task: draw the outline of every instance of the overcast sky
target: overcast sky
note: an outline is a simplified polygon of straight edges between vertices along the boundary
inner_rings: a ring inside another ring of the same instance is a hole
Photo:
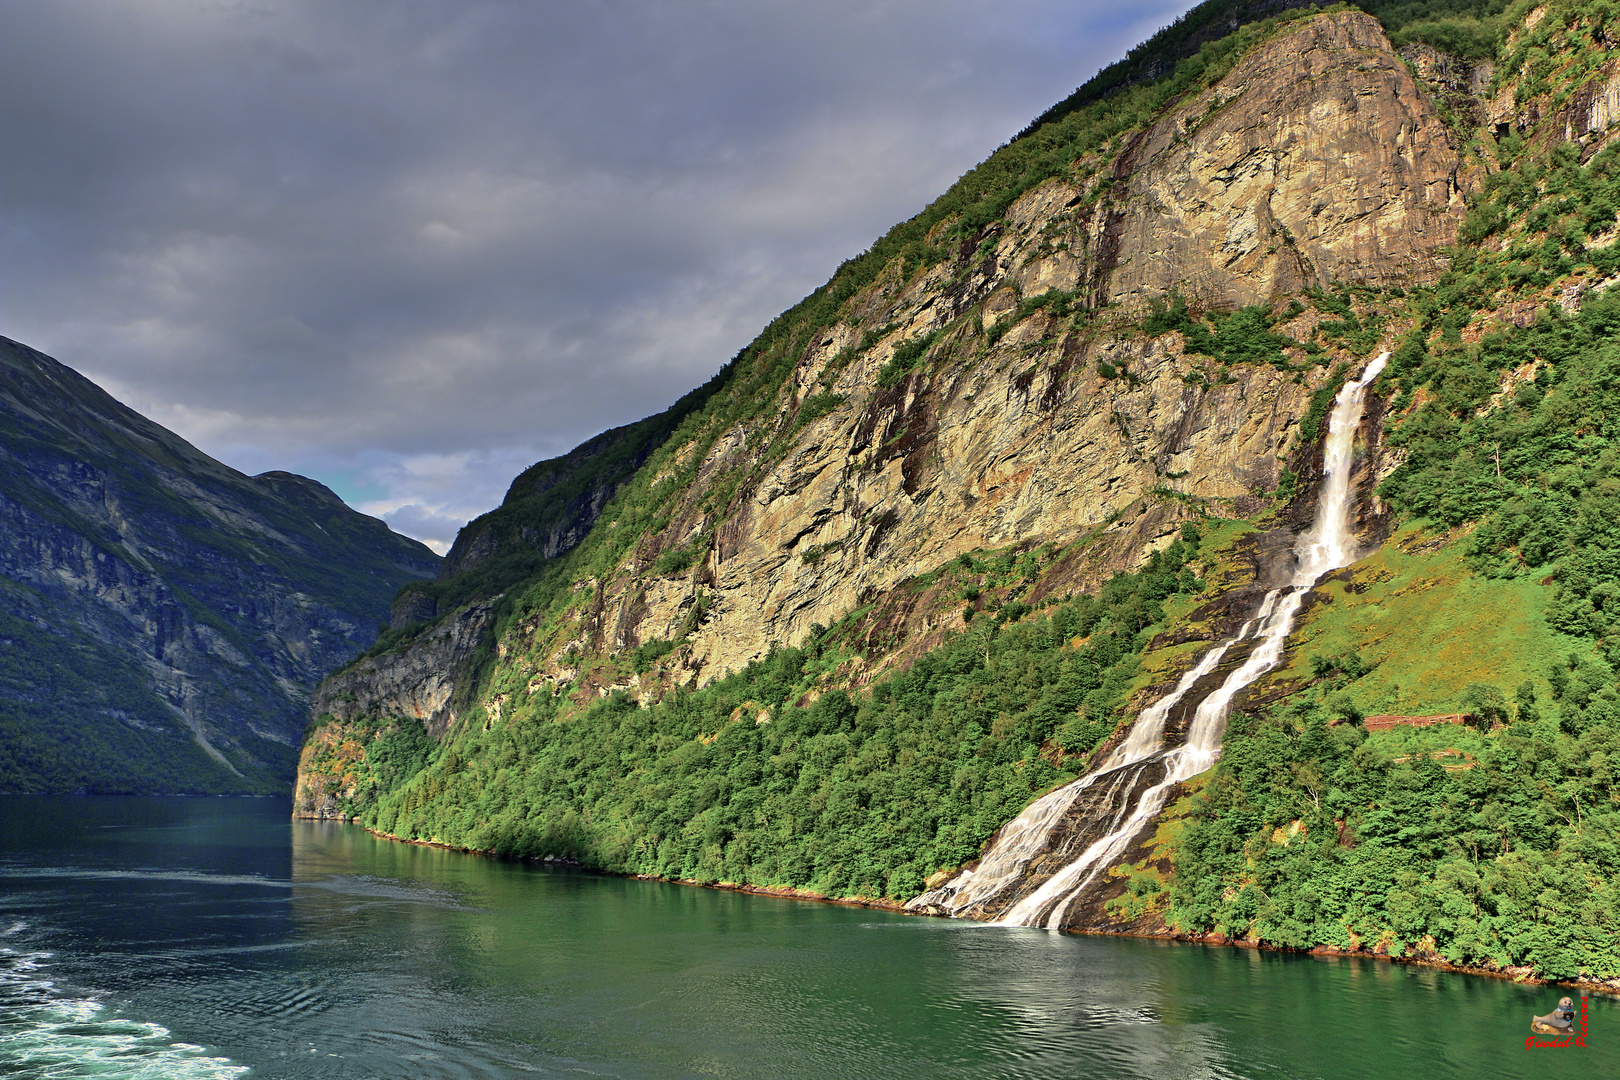
[[[465,520],[496,505],[515,473],[604,429],[659,411],[710,376],[761,327],[1090,75],[1192,5],[1186,1],[1122,3],[1097,0],[511,0],[274,0],[0,0],[0,332],[49,353],[226,463],[249,473],[286,468],[324,481],[352,504],[443,550]]]

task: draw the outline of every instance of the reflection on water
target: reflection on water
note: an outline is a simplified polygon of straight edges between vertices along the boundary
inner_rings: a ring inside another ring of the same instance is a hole
[[[1007,929],[587,875],[380,841],[351,826],[286,822],[287,804],[268,800],[0,799],[0,1074],[30,1076],[463,1077],[1106,1078],[1611,1076],[1620,1074],[1620,1010],[1605,1000],[1591,1003],[1592,1048],[1583,1052],[1525,1050],[1528,1016],[1551,1008],[1548,991],[1383,964]]]

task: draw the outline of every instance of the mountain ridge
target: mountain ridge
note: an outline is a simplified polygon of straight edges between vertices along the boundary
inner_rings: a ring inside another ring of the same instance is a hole
[[[1615,224],[1613,7],[1551,4],[1480,21],[1403,23],[1401,49],[1371,15],[1344,6],[1263,21],[1206,44],[1155,83],[1128,87],[1013,142],[772,325],[725,369],[721,385],[612,497],[581,544],[476,606],[448,611],[323,684],[294,802],[300,815],[353,817],[385,835],[668,878],[894,902],[950,876],[1035,797],[1084,770],[1231,625],[1311,516],[1324,416],[1337,390],[1375,352],[1389,351],[1358,440],[1356,533],[1377,552],[1311,592],[1283,663],[1237,701],[1225,757],[1185,789],[1109,877],[1088,926],[1371,953],[1597,985],[1620,978],[1617,898],[1580,884],[1613,879],[1620,797],[1603,764],[1620,741],[1610,490],[1617,254]],[[1360,715],[1468,714],[1474,727],[1366,732]]]
[[[355,512],[319,482],[284,471],[249,477],[215,460],[120,402],[72,369],[20,343],[0,337],[1,511],[8,525],[0,545],[0,609],[7,648],[0,658],[5,735],[0,786],[8,790],[173,791],[265,791],[286,783],[313,683],[325,671],[371,642],[391,596],[405,580],[432,572],[439,560],[423,546],[392,533],[383,522]],[[98,666],[118,677],[96,678]]]

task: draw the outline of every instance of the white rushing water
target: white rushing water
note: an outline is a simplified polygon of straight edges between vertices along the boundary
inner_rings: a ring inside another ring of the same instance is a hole
[[[79,1077],[98,1077],[110,1080],[235,1080],[248,1072],[247,1068],[208,1054],[203,1047],[170,1039],[170,1032],[158,1024],[121,1017],[95,1000],[62,995],[41,969],[49,953],[19,951],[0,946],[0,1075],[42,1080]]]
[[[1278,663],[1304,597],[1325,574],[1354,562],[1357,552],[1350,525],[1354,439],[1362,417],[1365,389],[1384,368],[1388,353],[1373,360],[1358,379],[1348,382],[1337,395],[1329,419],[1321,486],[1314,523],[1295,545],[1296,568],[1289,586],[1268,591],[1253,618],[1235,635],[1207,652],[1169,694],[1143,711],[1124,740],[1099,769],[1040,798],[1001,831],[976,868],[912,902],[914,907],[941,906],[954,915],[987,903],[1021,880],[1033,860],[1050,849],[1053,832],[1083,791],[1098,785],[1103,789],[1109,830],[1001,916],[999,925],[1059,927],[1071,902],[1114,862],[1162,808],[1170,791],[1179,783],[1208,769],[1216,759],[1232,698]],[[1237,645],[1252,637],[1258,639],[1244,662],[1198,704],[1184,742],[1169,750],[1160,749],[1166,722],[1173,707]],[[1164,776],[1130,804],[1131,790],[1143,767],[1157,760],[1164,766]]]

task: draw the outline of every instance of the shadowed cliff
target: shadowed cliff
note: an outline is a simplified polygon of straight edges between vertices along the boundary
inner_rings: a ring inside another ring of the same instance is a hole
[[[276,791],[288,784],[315,681],[372,642],[392,596],[405,581],[431,575],[439,561],[425,546],[391,532],[381,521],[355,512],[318,482],[280,471],[249,477],[230,469],[120,403],[74,371],[27,346],[0,337],[0,680],[0,791],[183,792]]]

